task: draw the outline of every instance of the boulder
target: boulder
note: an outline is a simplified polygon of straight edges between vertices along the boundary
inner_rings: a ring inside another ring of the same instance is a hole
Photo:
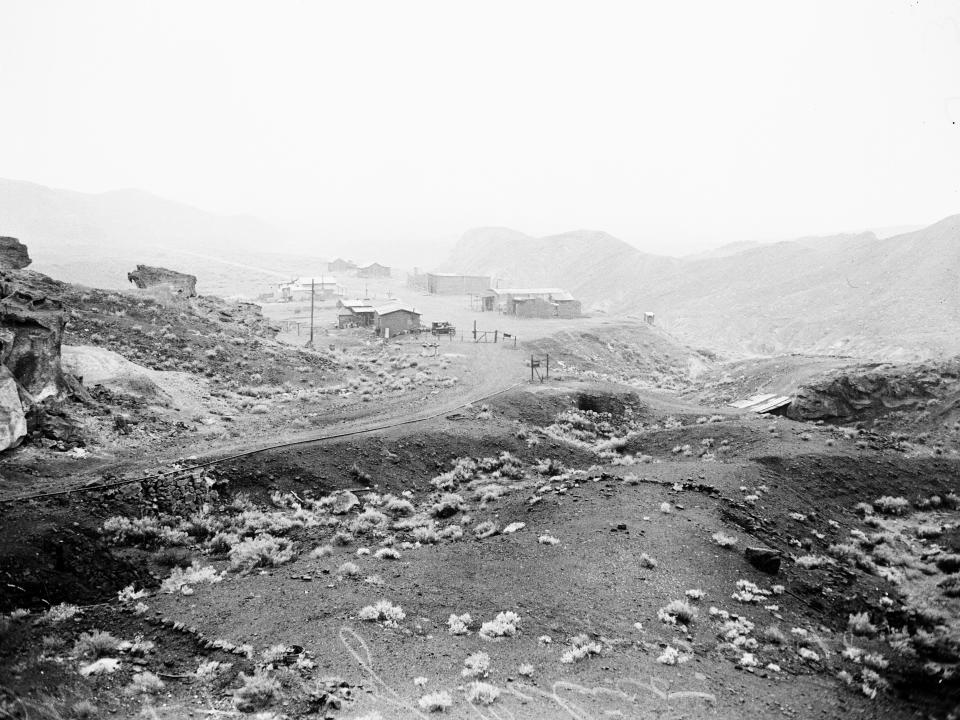
[[[174,293],[183,297],[196,297],[196,276],[182,273],[164,268],[138,264],[136,270],[128,274],[128,280],[141,289],[146,289],[164,285],[169,286]]]
[[[781,564],[781,556],[778,551],[766,548],[748,547],[745,550],[745,556],[748,562],[760,571],[774,575],[778,574]]]
[[[27,424],[20,398],[17,382],[10,370],[4,366],[0,365],[0,450],[16,447],[27,433]]]
[[[0,236],[0,269],[9,269],[18,270],[27,267],[32,262],[29,256],[27,247],[16,238]]]
[[[61,368],[61,342],[66,323],[66,314],[61,303],[43,296],[36,296],[9,286],[4,286],[0,303],[0,362],[7,368],[33,401],[38,402],[50,397],[61,397],[66,388]]]

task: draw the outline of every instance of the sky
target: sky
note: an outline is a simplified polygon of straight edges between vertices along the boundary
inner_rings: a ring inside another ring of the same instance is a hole
[[[306,232],[318,241],[398,248],[450,241],[472,227],[501,224],[537,236],[581,228],[604,230],[650,252],[681,255],[728,242],[779,239],[890,226],[927,224],[960,211],[960,3],[932,0],[630,2],[354,0],[98,1],[0,0],[0,176],[88,192],[134,187],[221,213],[253,214]]]

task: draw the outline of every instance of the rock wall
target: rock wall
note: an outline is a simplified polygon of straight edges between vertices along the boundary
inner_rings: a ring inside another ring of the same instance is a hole
[[[196,276],[182,273],[164,268],[138,264],[136,270],[128,274],[128,280],[141,289],[145,289],[161,285],[169,285],[175,293],[185,297],[196,297]]]
[[[11,237],[0,236],[0,269],[12,269],[17,270],[27,267],[32,262],[28,252],[27,247],[15,238]]]
[[[61,303],[41,295],[36,296],[4,282],[0,291],[0,361],[12,374],[34,402],[61,395],[66,390],[61,367],[61,344],[66,322],[66,314]]]

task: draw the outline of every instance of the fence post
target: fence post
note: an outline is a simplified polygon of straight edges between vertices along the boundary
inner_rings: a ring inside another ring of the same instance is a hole
[[[535,381],[534,380],[534,359],[533,355],[531,355],[530,360],[531,382]]]
[[[494,344],[496,344],[498,340],[498,330],[495,330],[494,333]]]
[[[549,354],[547,354],[546,357],[546,370],[545,374],[546,378],[549,378],[549,374],[550,362]]]
[[[473,338],[475,342],[477,339],[477,325],[476,320],[474,320],[473,325]]]

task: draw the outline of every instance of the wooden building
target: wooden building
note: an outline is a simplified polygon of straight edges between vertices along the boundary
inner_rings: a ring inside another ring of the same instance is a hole
[[[381,265],[375,262],[367,266],[359,268],[356,275],[359,278],[365,278],[369,279],[376,278],[391,278],[391,267]]]
[[[420,330],[420,322],[421,314],[416,312],[414,308],[398,303],[393,303],[375,308],[374,315],[374,327],[377,335],[386,338],[390,338],[403,334]]]
[[[480,276],[449,273],[427,273],[427,291],[432,294],[451,295],[466,295],[483,293],[489,289],[491,284],[491,276]]]
[[[340,328],[357,327],[369,327],[374,325],[375,309],[367,301],[359,300],[349,300],[345,301],[341,300],[336,304],[339,309],[338,316],[338,325]]]
[[[528,318],[575,318],[581,316],[581,303],[568,292],[560,288],[498,288],[489,290],[482,295],[482,309]]]

